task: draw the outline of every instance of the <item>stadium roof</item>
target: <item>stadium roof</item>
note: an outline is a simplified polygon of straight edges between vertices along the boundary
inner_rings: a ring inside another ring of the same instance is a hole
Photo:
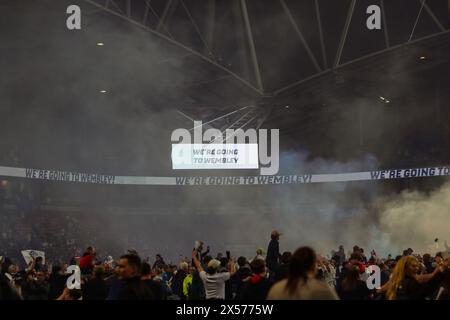
[[[279,129],[287,147],[304,148],[320,156],[344,155],[350,157],[362,153],[380,154],[383,145],[376,130],[368,130],[377,116],[389,114],[394,108],[410,126],[417,126],[418,119],[406,120],[408,114],[431,101],[437,89],[441,98],[448,94],[450,27],[450,11],[448,0],[413,1],[409,0],[384,1],[344,0],[338,1],[316,0],[247,1],[141,0],[18,1],[6,0],[1,3],[2,15],[0,32],[7,58],[0,62],[4,75],[0,89],[4,99],[4,141],[15,141],[12,128],[24,130],[38,118],[55,123],[55,137],[70,136],[73,142],[64,147],[56,141],[45,140],[57,150],[65,150],[81,141],[93,152],[100,153],[98,146],[85,132],[98,136],[104,144],[111,128],[122,133],[128,130],[102,118],[154,115],[154,111],[178,110],[168,128],[192,124],[192,119],[210,121],[247,106],[251,108],[219,120],[218,125],[225,128],[239,121],[245,125]],[[71,32],[65,28],[66,9],[69,4],[78,4],[82,10],[82,30]],[[382,30],[368,30],[365,25],[367,7],[374,4],[382,8]],[[398,127],[399,118],[395,121],[384,123],[383,138],[390,137]],[[348,142],[346,148],[335,149],[336,139]],[[34,146],[40,143],[30,139],[21,139],[21,144]],[[450,129],[443,123],[436,135],[441,135]],[[396,148],[406,137],[402,134],[395,143]],[[432,107],[422,111],[432,115]],[[32,146],[29,153],[36,154]]]

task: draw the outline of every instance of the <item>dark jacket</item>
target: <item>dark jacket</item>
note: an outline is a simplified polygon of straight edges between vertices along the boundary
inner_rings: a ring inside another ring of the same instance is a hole
[[[109,289],[107,284],[105,280],[98,278],[93,278],[86,282],[86,283],[83,289],[83,299],[86,300],[105,300],[108,296]]]
[[[368,288],[366,283],[362,280],[358,280],[354,287],[350,290],[346,290],[341,286],[341,282],[338,286],[337,284],[336,290],[341,300],[368,300],[371,293],[371,292]]]
[[[177,295],[181,300],[185,300],[186,298],[183,292],[183,282],[187,274],[188,273],[184,270],[179,270],[175,275],[173,278],[172,286],[172,290],[173,294]]]
[[[265,300],[270,289],[271,285],[270,281],[266,278],[258,275],[253,275],[249,281],[247,281],[242,290],[241,295],[237,296],[237,300]]]
[[[49,292],[48,297],[50,300],[55,300],[62,294],[65,287],[66,286],[67,276],[59,274],[51,274],[48,281],[50,286],[49,288]]]
[[[119,279],[118,278],[116,275],[113,275],[106,280],[109,288],[109,292],[107,298],[107,300],[117,300],[119,297],[123,283],[123,281]]]
[[[157,268],[163,268],[165,264],[164,260],[162,259],[160,260],[156,260],[154,263],[152,268],[154,269]]]
[[[441,271],[432,278],[432,279],[425,283],[419,283],[415,278],[406,276],[403,282],[401,287],[397,291],[397,300],[422,300],[430,296],[438,290],[444,279],[444,275]]]
[[[199,274],[197,270],[192,274],[192,278],[193,277],[191,286],[189,287],[188,300],[204,300],[206,295],[202,279],[201,279]]]
[[[154,297],[155,300],[167,300],[167,287],[162,281],[152,280],[144,280],[143,282],[145,283],[152,293]]]
[[[4,274],[0,273],[0,301],[5,300],[20,300],[20,297],[16,290],[13,288],[9,280]]]
[[[450,269],[447,269],[444,273],[444,278],[441,284],[441,285],[444,289],[444,290],[439,298],[439,300],[450,300]]]
[[[232,276],[231,280],[232,286],[232,290],[235,297],[236,297],[240,296],[245,283],[244,280],[251,276],[252,274],[250,268],[246,267],[242,267]]]
[[[152,292],[148,286],[142,281],[141,281],[140,277],[135,277],[128,279],[124,280],[120,291],[118,299],[121,300],[154,300],[154,296]]]
[[[275,271],[279,263],[279,260],[281,256],[279,252],[279,244],[278,240],[272,239],[269,243],[267,252],[266,261],[267,267],[273,272]]]
[[[39,282],[35,280],[31,280],[33,281],[27,281],[22,288],[23,296],[25,300],[48,300],[49,288],[49,286],[48,282],[44,281],[45,282]]]

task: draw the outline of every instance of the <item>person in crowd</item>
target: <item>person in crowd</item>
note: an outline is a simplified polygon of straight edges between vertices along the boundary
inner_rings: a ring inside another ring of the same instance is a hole
[[[162,258],[161,254],[156,254],[155,259],[155,261],[152,268],[154,269],[156,268],[163,269],[163,267],[164,267],[166,263],[164,261],[163,256]]]
[[[289,265],[289,271],[287,279],[282,280],[274,284],[270,290],[267,299],[270,300],[337,300],[338,297],[334,289],[330,288],[329,285],[322,281],[315,279],[316,269],[316,255],[313,249],[306,247],[301,247],[295,251],[291,258]]]
[[[119,268],[117,264],[113,271],[111,275],[107,278],[105,280],[109,289],[108,295],[106,300],[117,300],[119,297],[120,292],[123,284],[123,282],[119,277]]]
[[[48,300],[49,292],[49,284],[46,280],[46,276],[44,271],[39,271],[35,272],[31,271],[28,274],[26,283],[22,287],[22,293],[25,300]]]
[[[44,271],[47,269],[45,265],[43,263],[43,259],[41,256],[35,257],[37,258],[32,257],[32,259],[30,263],[26,269],[27,272],[32,271],[36,272],[40,271]]]
[[[419,275],[419,263],[416,257],[409,255],[405,255],[397,263],[393,271],[390,279],[379,291],[379,293],[386,292],[387,299],[392,300],[413,300],[424,299],[428,297],[438,290],[444,279],[444,273],[450,264],[450,259],[440,262],[432,273],[424,275]]]
[[[152,271],[150,266],[147,262],[143,262],[145,263],[142,263],[141,272],[141,279],[148,287],[152,293],[155,300],[167,300],[168,291],[167,288],[166,284],[161,280],[157,280],[152,277]]]
[[[267,252],[266,261],[267,266],[272,274],[274,273],[278,266],[281,255],[279,251],[279,238],[281,234],[276,230],[273,230],[271,234],[271,239],[269,243]]]
[[[267,271],[266,268],[265,261],[261,259],[254,259],[250,264],[252,275],[245,283],[241,292],[236,298],[238,300],[265,300],[269,291],[271,286],[271,282],[267,279],[266,275]]]
[[[179,297],[180,300],[186,300],[186,296],[183,292],[183,284],[184,280],[188,274],[189,265],[186,262],[182,261],[184,262],[180,262],[179,267],[173,278],[172,285],[172,292]]]
[[[338,258],[337,261],[338,265],[343,265],[345,261],[346,257],[344,247],[343,245],[340,245],[338,250],[336,254],[337,258]]]
[[[141,260],[139,256],[135,254],[126,254],[121,256],[118,265],[118,273],[119,279],[123,281],[118,298],[120,300],[153,300],[154,296],[149,287],[140,279],[141,273]]]
[[[195,266],[194,259],[192,258],[193,273],[192,274],[192,281],[189,290],[188,300],[205,300],[206,296],[204,284],[197,269]],[[202,269],[206,269],[208,264],[213,258],[208,254],[204,254],[204,255],[197,251],[197,258],[201,263]],[[200,240],[200,244],[199,248],[202,249],[203,244]],[[208,246],[208,251],[210,250]]]
[[[171,284],[172,280],[173,280],[174,270],[173,266],[169,265],[170,264],[165,264],[162,269],[162,279],[167,285]]]
[[[262,248],[258,248],[256,251],[256,256],[251,260],[258,259],[266,260],[266,259],[264,255],[264,250]]]
[[[352,265],[348,268],[350,268],[342,280],[337,287],[336,290],[341,300],[369,300],[371,293],[366,284],[366,282],[360,279],[360,271],[358,266]]]
[[[359,252],[361,257],[360,260],[365,264],[369,263],[368,262],[366,255],[364,253],[364,249],[362,248],[360,248]]]
[[[91,274],[95,266],[96,253],[95,249],[91,246],[88,246],[86,250],[82,256],[79,261],[79,265],[82,274]]]
[[[196,241],[196,245],[195,249],[197,250],[197,257],[198,259],[201,263],[204,269],[208,261],[205,262],[205,259],[209,260],[212,259],[210,255],[209,256],[210,250],[210,246],[207,246],[206,252],[205,250],[203,253],[204,243],[201,241]],[[192,263],[193,265],[193,260]]]
[[[162,282],[164,281],[163,278],[163,270],[160,268],[158,267],[154,267],[152,271],[153,271],[153,280]]]
[[[230,272],[223,272],[219,273],[218,271],[221,265],[220,261],[214,259],[210,260],[207,266],[207,272],[203,270],[203,268],[200,262],[197,257],[198,252],[194,248],[192,256],[195,266],[204,285],[205,291],[205,296],[207,300],[221,300],[225,299],[225,281],[229,280],[231,276],[235,274],[235,264],[231,258],[230,265]]]
[[[329,262],[326,258],[322,257],[320,258],[322,259],[318,259],[318,267],[320,268],[321,272],[321,279],[325,281],[326,283],[332,287],[335,287],[336,283],[336,270],[332,263]]]
[[[292,253],[288,251],[285,251],[281,256],[281,260],[280,258],[281,263],[277,268],[275,271],[274,276],[274,282],[277,282],[281,280],[286,278],[288,274],[288,268],[290,259],[292,255]]]
[[[204,282],[200,276],[200,274],[196,268],[194,268],[192,275],[192,279],[188,294],[188,300],[204,300],[206,297]],[[206,265],[213,259],[205,259],[209,262],[204,264],[206,264]]]
[[[184,279],[183,282],[183,290],[184,298],[181,300],[188,300],[191,295],[190,294],[192,284],[193,280],[193,276],[195,269],[189,266],[188,273]]]
[[[242,256],[237,259],[238,269],[231,279],[232,283],[232,288],[233,296],[236,297],[241,295],[241,292],[244,285],[246,281],[248,281],[252,274],[252,272],[245,257]]]
[[[66,286],[67,276],[62,273],[62,269],[61,266],[55,265],[52,268],[51,274],[50,274],[48,282],[49,282],[49,298],[50,300],[54,300],[58,298],[61,294]]]
[[[22,296],[22,287],[26,280],[26,271],[20,271],[19,266],[10,262],[12,263],[8,265],[7,272],[5,273],[4,274],[9,282],[10,286],[21,296]]]
[[[2,267],[0,265],[0,301],[5,300],[21,300],[21,298],[20,294],[14,286],[10,280],[2,271]]]
[[[83,296],[84,300],[104,300],[107,298],[109,290],[107,283],[105,280],[105,274],[104,269],[102,265],[95,265],[93,273],[93,277],[86,282],[83,289]]]
[[[7,272],[5,274],[9,279],[14,280],[16,279],[20,272],[19,270],[19,266],[15,264],[10,264],[7,268]]]
[[[359,267],[360,273],[360,274],[365,273],[366,265],[363,261],[363,258],[358,248],[358,251],[351,254],[348,264]],[[347,269],[348,271],[348,268]]]
[[[232,300],[233,296],[232,287],[232,283],[231,278],[225,281],[225,300]],[[228,258],[224,257],[223,257],[219,260],[220,262],[220,266],[217,272],[220,273],[224,273],[229,271],[228,268],[230,261]]]
[[[379,267],[380,267],[381,274],[380,279],[380,285],[382,286],[389,281],[390,274],[390,270],[386,263],[380,263]]]
[[[432,259],[430,254],[426,253],[428,254],[424,254],[422,258],[426,273],[432,273],[434,270]]]
[[[448,267],[443,269],[444,278],[441,284],[441,286],[436,296],[436,300],[450,300],[450,267]],[[447,261],[450,257],[450,253],[446,250],[445,254]]]
[[[12,260],[8,257],[3,257],[0,265],[0,269],[2,274],[4,274],[8,272],[9,266],[13,264]]]
[[[403,251],[402,257],[403,256],[407,256],[412,255],[413,251],[414,253],[413,249],[409,248],[404,250]]]

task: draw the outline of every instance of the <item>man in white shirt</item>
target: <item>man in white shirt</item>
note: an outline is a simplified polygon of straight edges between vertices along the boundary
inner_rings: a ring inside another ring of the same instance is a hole
[[[229,280],[232,275],[236,272],[235,264],[232,258],[230,260],[230,272],[223,272],[219,273],[217,272],[220,267],[220,261],[213,259],[209,262],[207,268],[207,272],[203,270],[203,269],[197,257],[197,250],[194,250],[192,255],[195,266],[203,282],[205,290],[206,299],[225,299],[225,281]]]

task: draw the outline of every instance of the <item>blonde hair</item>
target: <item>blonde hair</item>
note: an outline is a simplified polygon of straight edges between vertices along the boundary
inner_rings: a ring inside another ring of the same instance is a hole
[[[183,261],[181,262],[180,262],[179,266],[180,270],[185,270],[187,271],[189,267],[188,263],[184,261]]]
[[[403,256],[397,263],[392,273],[391,277],[389,281],[389,286],[387,290],[386,297],[387,295],[388,300],[396,300],[397,296],[397,291],[402,285],[405,278],[407,267],[413,262],[418,260],[413,256]]]

